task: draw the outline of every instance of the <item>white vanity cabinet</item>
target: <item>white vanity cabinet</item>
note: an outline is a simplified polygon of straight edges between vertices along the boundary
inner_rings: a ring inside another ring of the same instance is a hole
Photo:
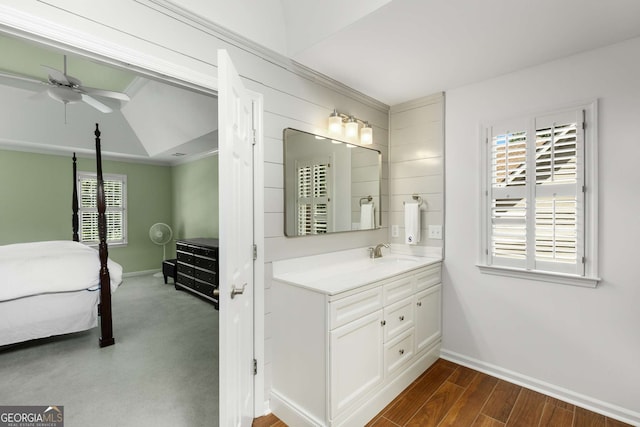
[[[324,292],[321,287],[306,286],[275,278],[271,288],[272,313],[272,381],[271,408],[276,415],[289,425],[302,426],[362,426],[381,410],[438,358],[441,334],[441,264],[438,262],[336,293]]]

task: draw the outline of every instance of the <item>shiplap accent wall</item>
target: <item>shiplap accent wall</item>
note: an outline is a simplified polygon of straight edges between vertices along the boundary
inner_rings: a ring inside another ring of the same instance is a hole
[[[267,400],[270,383],[270,286],[272,273],[271,262],[276,260],[368,246],[387,241],[388,207],[388,106],[303,67],[290,60],[229,32],[200,17],[193,11],[182,10],[169,2],[142,0],[134,2],[126,0],[113,0],[107,3],[80,2],[73,0],[51,0],[46,3],[7,0],[0,7],[0,11],[12,9],[20,12],[10,14],[12,23],[0,18],[0,24],[11,32],[56,45],[70,46],[71,50],[118,65],[127,64],[135,69],[179,81],[186,79],[198,88],[215,88],[217,84],[217,49],[226,49],[248,88],[263,95],[264,107],[263,125],[264,129],[264,189],[256,187],[256,191],[264,191],[264,279],[256,278],[256,286],[264,286],[264,361],[258,361],[259,367],[264,363],[264,396]],[[327,118],[334,108],[368,121],[374,129],[374,147],[383,153],[382,209],[384,227],[376,230],[290,238],[284,236],[283,163],[282,129],[290,127],[313,133],[326,133]],[[21,14],[28,24],[29,34],[23,33]]]
[[[443,248],[443,240],[428,239],[428,225],[441,225],[444,229],[444,92],[390,107],[390,148],[389,171],[390,199],[389,226],[398,225],[400,235],[391,238],[391,243],[404,244],[405,233],[404,220],[404,201],[412,201],[412,195],[416,194],[422,198],[421,213],[421,240],[417,245]]]

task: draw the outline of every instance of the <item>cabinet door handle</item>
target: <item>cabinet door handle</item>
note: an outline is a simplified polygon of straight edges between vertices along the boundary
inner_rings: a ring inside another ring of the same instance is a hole
[[[417,306],[420,307],[422,306],[422,302],[420,300],[418,303],[417,301]]]
[[[403,355],[405,351],[404,349],[400,349],[399,352],[400,355]]]
[[[402,321],[403,321],[405,317],[406,316],[402,315],[400,317],[399,315],[399,320]]]
[[[380,322],[381,326],[385,326],[386,324],[386,322],[387,321],[383,320]]]

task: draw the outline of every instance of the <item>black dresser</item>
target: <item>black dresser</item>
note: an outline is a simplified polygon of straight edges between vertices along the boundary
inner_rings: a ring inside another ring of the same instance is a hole
[[[199,295],[207,299],[212,301],[216,309],[220,308],[218,296],[214,296],[214,290],[218,289],[218,239],[206,238],[195,238],[191,239],[178,240],[176,244],[177,259],[175,289],[184,289]]]

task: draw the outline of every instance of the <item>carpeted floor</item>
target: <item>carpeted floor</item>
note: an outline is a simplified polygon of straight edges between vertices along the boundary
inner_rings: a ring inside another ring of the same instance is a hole
[[[125,279],[117,292],[113,294],[113,325],[116,345],[101,349],[98,345],[99,329],[0,348],[0,405],[64,405],[65,427],[164,426],[216,426],[218,418],[218,313],[211,304],[183,291],[176,291],[172,283],[165,285],[161,279],[150,275]]]

